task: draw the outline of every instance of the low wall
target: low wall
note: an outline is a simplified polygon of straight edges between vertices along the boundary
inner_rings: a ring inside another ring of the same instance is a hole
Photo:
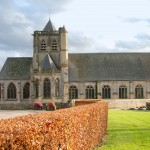
[[[8,102],[4,101],[6,102],[0,102],[0,110],[29,110],[33,109],[33,103],[29,102],[23,102],[19,103],[14,101],[6,101]],[[60,103],[57,102],[55,103],[57,108],[58,109],[70,107],[68,105],[68,103]],[[46,103],[43,103],[43,109],[46,109]]]
[[[110,99],[111,100],[106,100],[104,101],[108,102],[109,106],[109,108],[114,109],[124,109],[135,108],[146,107],[146,102],[150,102],[150,99],[123,99],[119,100],[121,99],[114,100]]]
[[[0,149],[8,149],[15,150],[22,149],[27,150],[31,149],[52,150],[89,150],[96,146],[102,139],[106,132],[107,125],[108,109],[108,104],[105,102],[98,102],[92,104],[74,107],[72,108],[57,110],[53,112],[48,112],[37,114],[31,114],[26,116],[13,118],[0,121]]]
[[[5,103],[0,103],[0,110],[26,110],[33,109],[33,103],[27,102],[22,103],[14,102],[3,102]]]

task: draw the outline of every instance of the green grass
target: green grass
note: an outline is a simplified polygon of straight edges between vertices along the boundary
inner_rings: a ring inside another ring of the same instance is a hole
[[[139,111],[119,110],[109,110],[108,121],[108,127],[107,132],[106,139],[101,147],[100,147],[95,150],[150,150],[150,111]]]

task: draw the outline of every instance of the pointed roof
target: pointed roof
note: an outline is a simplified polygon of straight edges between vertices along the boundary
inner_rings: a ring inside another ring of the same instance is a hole
[[[41,68],[45,70],[48,70],[57,69],[57,68],[55,64],[48,53],[47,53],[41,63]]]
[[[50,19],[49,19],[48,23],[46,25],[43,30],[44,31],[55,31],[56,29],[54,25],[53,24]]]

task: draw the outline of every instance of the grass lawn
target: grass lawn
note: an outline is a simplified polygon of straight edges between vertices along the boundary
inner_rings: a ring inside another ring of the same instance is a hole
[[[138,111],[120,110],[109,110],[108,121],[108,127],[107,131],[106,140],[103,145],[95,150],[150,150],[150,111]]]

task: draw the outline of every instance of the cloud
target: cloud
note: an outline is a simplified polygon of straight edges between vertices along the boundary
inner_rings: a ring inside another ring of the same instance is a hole
[[[131,41],[117,41],[115,45],[115,48],[120,51],[149,51],[150,43],[150,35],[146,34],[138,34],[135,36],[135,40]]]
[[[150,41],[150,35],[146,34],[137,34],[135,37],[136,39],[144,41],[148,41],[146,40]]]
[[[142,19],[138,18],[133,18],[135,17],[131,18],[128,18],[122,19],[124,22],[137,23],[142,21]]]
[[[52,0],[41,0],[11,0],[6,0],[1,2],[0,9],[0,18],[1,22],[0,31],[0,53],[1,51],[0,60],[0,66],[2,66],[5,61],[7,57],[24,56],[32,56],[32,52],[33,38],[31,35],[35,30],[42,30],[46,24],[48,20],[49,12],[51,15],[64,11],[66,6],[70,1],[68,0],[58,0],[60,1]]]
[[[141,18],[133,17],[123,18],[119,17],[122,21],[126,22],[133,23],[145,22],[149,24],[150,22],[150,18],[143,18],[145,19]]]
[[[88,37],[81,33],[77,32],[71,32],[69,35],[69,48],[70,52],[78,52],[80,53],[93,51],[93,47],[94,43],[93,39]]]

